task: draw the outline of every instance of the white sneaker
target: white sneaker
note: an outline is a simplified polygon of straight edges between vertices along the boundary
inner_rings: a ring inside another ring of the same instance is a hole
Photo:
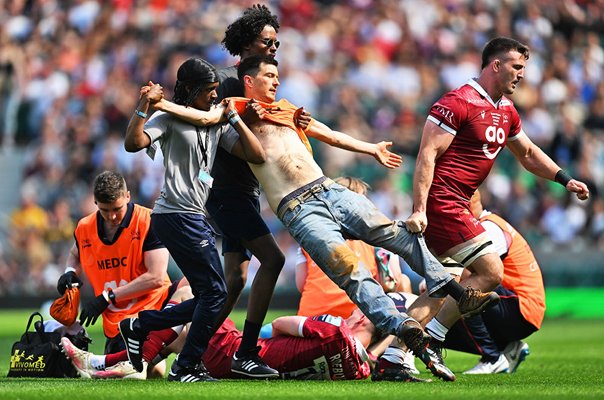
[[[78,348],[66,337],[61,338],[62,351],[72,363],[75,368],[80,376],[85,379],[91,379],[93,374],[98,371],[90,364],[90,358],[92,355],[92,353],[82,350]]]
[[[484,362],[480,362],[471,369],[462,373],[464,374],[489,374],[502,373],[507,372],[509,368],[509,364],[505,356],[502,353],[494,363]]]
[[[420,371],[416,368],[415,363],[415,357],[411,351],[405,351],[403,357],[403,367],[407,369],[411,374],[415,375],[419,375]]]
[[[130,379],[145,380],[147,376],[147,363],[143,361],[143,372],[138,372],[132,365],[129,361],[122,361],[110,367],[106,367],[104,370],[96,371],[92,376],[93,378],[98,379]]]
[[[520,341],[515,341],[507,345],[503,352],[509,364],[509,373],[515,373],[520,363],[524,361],[525,359],[530,353],[529,345],[527,343]]]

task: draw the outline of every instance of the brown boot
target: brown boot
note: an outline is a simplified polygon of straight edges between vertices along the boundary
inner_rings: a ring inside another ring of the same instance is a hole
[[[492,291],[484,293],[478,289],[474,289],[468,286],[465,290],[462,296],[458,302],[458,307],[462,317],[469,317],[480,313],[487,308],[495,305],[501,300],[498,294]]]

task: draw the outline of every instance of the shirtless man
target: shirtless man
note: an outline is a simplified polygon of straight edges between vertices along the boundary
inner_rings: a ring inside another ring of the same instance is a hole
[[[275,103],[276,90],[279,85],[277,61],[269,57],[255,56],[247,58],[240,63],[238,73],[246,97],[259,100],[247,106],[254,109],[255,113],[247,113],[246,123],[258,138],[265,150],[266,160],[262,165],[249,165],[263,187],[270,206],[291,234],[333,281],[341,287],[377,328],[386,333],[393,334],[405,342],[435,375],[446,380],[454,380],[455,376],[440,359],[435,358],[428,344],[429,340],[415,320],[397,311],[392,300],[385,295],[379,283],[373,279],[367,270],[359,267],[359,259],[345,243],[344,235],[362,240],[374,246],[382,247],[403,257],[415,270],[426,278],[429,295],[440,297],[459,289],[458,285],[428,251],[422,236],[410,233],[396,221],[389,220],[365,197],[349,190],[325,177],[321,169],[312,156],[306,135],[341,148],[374,156],[384,167],[395,168],[401,164],[401,157],[388,151],[391,142],[369,143],[355,139],[341,132],[334,131],[314,118],[304,132],[293,123],[297,107],[283,99]],[[462,289],[462,296],[458,297],[461,309],[466,313],[474,312],[493,300],[493,295]],[[193,123],[203,119],[198,110],[170,107],[174,114]],[[247,99],[232,99],[240,112],[249,103]]]

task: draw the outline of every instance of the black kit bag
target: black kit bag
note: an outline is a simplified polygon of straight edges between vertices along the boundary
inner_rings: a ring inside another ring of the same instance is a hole
[[[60,342],[62,336],[60,332],[44,332],[44,321],[42,315],[38,312],[34,312],[29,318],[26,329],[20,340],[14,343],[11,350],[10,363],[8,377],[72,378],[78,376],[77,372],[69,360],[61,353]],[[85,330],[83,329],[75,335],[65,335],[83,350],[87,350],[90,340],[86,334]],[[36,316],[39,320],[34,323],[34,331],[30,332],[31,325]]]

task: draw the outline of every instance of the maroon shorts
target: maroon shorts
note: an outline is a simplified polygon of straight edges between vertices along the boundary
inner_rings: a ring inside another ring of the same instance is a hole
[[[438,200],[431,196],[428,200],[427,207],[427,213],[428,225],[425,234],[427,245],[438,257],[451,248],[470,240],[485,232],[481,224],[472,214],[469,209],[469,204],[458,200],[445,199],[439,196]]]

